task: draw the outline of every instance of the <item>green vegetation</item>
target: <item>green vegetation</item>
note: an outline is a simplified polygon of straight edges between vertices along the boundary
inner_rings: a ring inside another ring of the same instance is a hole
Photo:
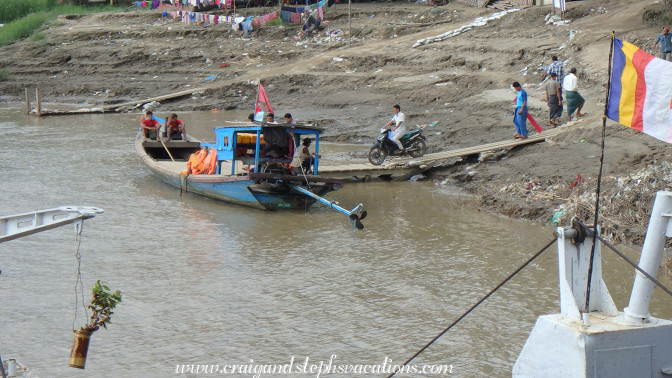
[[[36,32],[32,34],[31,39],[33,41],[38,41],[43,40],[46,36],[44,32]]]
[[[267,26],[278,26],[283,25],[283,20],[279,17],[273,20],[269,21],[268,21],[264,24]]]
[[[11,22],[0,29],[0,46],[3,46],[16,40],[28,37],[37,29],[41,27],[46,22],[52,18],[46,13],[42,12],[40,13],[34,13]]]
[[[0,3],[0,23],[8,23],[12,21],[28,15],[32,13],[45,12],[57,6],[57,0],[2,0]]]
[[[14,41],[31,36],[35,30],[39,29],[48,22],[63,14],[79,14],[104,11],[111,11],[120,9],[109,5],[103,5],[92,7],[68,4],[59,4],[57,0],[0,0],[0,23],[6,23],[0,30],[0,47],[8,44]],[[38,40],[44,38],[44,35],[34,37]]]
[[[9,71],[7,68],[3,67],[1,68],[0,69],[0,82],[8,80],[9,76]]]
[[[111,323],[112,310],[120,303],[122,302],[122,296],[119,290],[111,292],[109,287],[99,280],[95,284],[92,290],[92,296],[91,303],[88,307],[92,312],[91,317],[86,326],[82,327],[83,330],[87,330],[91,332],[98,330],[100,326],[107,329],[107,325]]]

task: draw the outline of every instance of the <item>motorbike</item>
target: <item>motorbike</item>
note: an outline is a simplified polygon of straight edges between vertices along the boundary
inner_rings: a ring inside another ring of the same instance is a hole
[[[424,131],[424,127],[420,127],[405,134],[400,140],[404,148],[404,152],[400,155],[396,155],[395,153],[398,149],[397,144],[389,139],[388,135],[390,131],[388,128],[382,128],[381,133],[377,138],[376,142],[369,152],[368,157],[369,162],[374,165],[379,165],[384,162],[388,155],[400,156],[409,155],[412,157],[422,157],[426,151],[426,140],[422,133]]]

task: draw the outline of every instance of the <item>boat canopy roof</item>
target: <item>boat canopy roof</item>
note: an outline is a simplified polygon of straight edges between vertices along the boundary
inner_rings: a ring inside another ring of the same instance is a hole
[[[324,130],[312,124],[288,124],[284,123],[280,124],[275,124],[263,122],[264,123],[256,123],[250,122],[248,123],[242,123],[238,125],[226,126],[219,126],[215,127],[215,130],[222,129],[234,129],[234,131],[243,132],[248,132],[253,131],[260,130],[264,128],[280,128],[288,130],[288,132],[295,131],[305,131],[301,133],[312,134],[319,134]]]

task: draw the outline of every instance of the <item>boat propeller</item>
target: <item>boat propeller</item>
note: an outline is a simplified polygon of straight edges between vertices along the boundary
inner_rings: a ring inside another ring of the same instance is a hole
[[[362,214],[360,215],[355,214],[357,213],[352,213],[348,216],[351,222],[356,229],[363,230],[364,226],[361,221],[362,219],[366,218],[368,212],[364,211],[360,213]]]

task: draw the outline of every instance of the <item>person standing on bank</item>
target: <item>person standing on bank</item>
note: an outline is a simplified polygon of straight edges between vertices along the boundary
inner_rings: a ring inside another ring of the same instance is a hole
[[[577,70],[574,66],[568,75],[564,78],[563,83],[563,87],[565,90],[565,94],[567,106],[568,121],[572,121],[572,115],[576,109],[576,117],[582,117],[586,114],[581,113],[582,108],[585,102],[584,98],[580,94],[578,91],[578,80],[576,76]]]
[[[559,61],[557,56],[552,56],[552,61],[547,70],[547,77],[551,77],[549,76],[553,73],[555,73],[558,81],[562,81],[564,77],[564,70],[563,63]]]
[[[393,110],[394,114],[393,118],[383,127],[391,129],[390,130],[388,137],[391,141],[395,142],[399,149],[395,152],[398,155],[402,154],[404,150],[403,146],[399,139],[404,135],[406,131],[405,126],[405,116],[400,110],[400,105],[393,105]]]
[[[548,80],[545,86],[547,103],[550,112],[549,117],[549,121],[553,128],[557,127],[557,119],[561,117],[562,113],[562,106],[561,87],[555,72],[552,72],[550,80]]]
[[[662,59],[669,61],[672,61],[672,35],[668,26],[664,26],[662,33],[658,35],[657,39],[654,44],[654,49],[660,42],[660,47],[661,49],[659,57]]]
[[[513,121],[516,129],[516,134],[514,135],[514,139],[527,139],[528,132],[526,122],[527,124],[527,116],[528,112],[527,103],[527,94],[525,90],[521,87],[520,83],[516,81],[512,85],[515,90],[517,94],[515,101],[516,103],[516,107],[514,113],[514,117]]]
[[[560,98],[562,101],[562,83],[564,76],[564,68],[563,63],[559,61],[557,56],[552,56],[552,62],[549,66],[547,70],[547,77],[550,78],[552,73],[556,73],[556,78],[555,80],[559,83],[561,91],[560,94]]]

